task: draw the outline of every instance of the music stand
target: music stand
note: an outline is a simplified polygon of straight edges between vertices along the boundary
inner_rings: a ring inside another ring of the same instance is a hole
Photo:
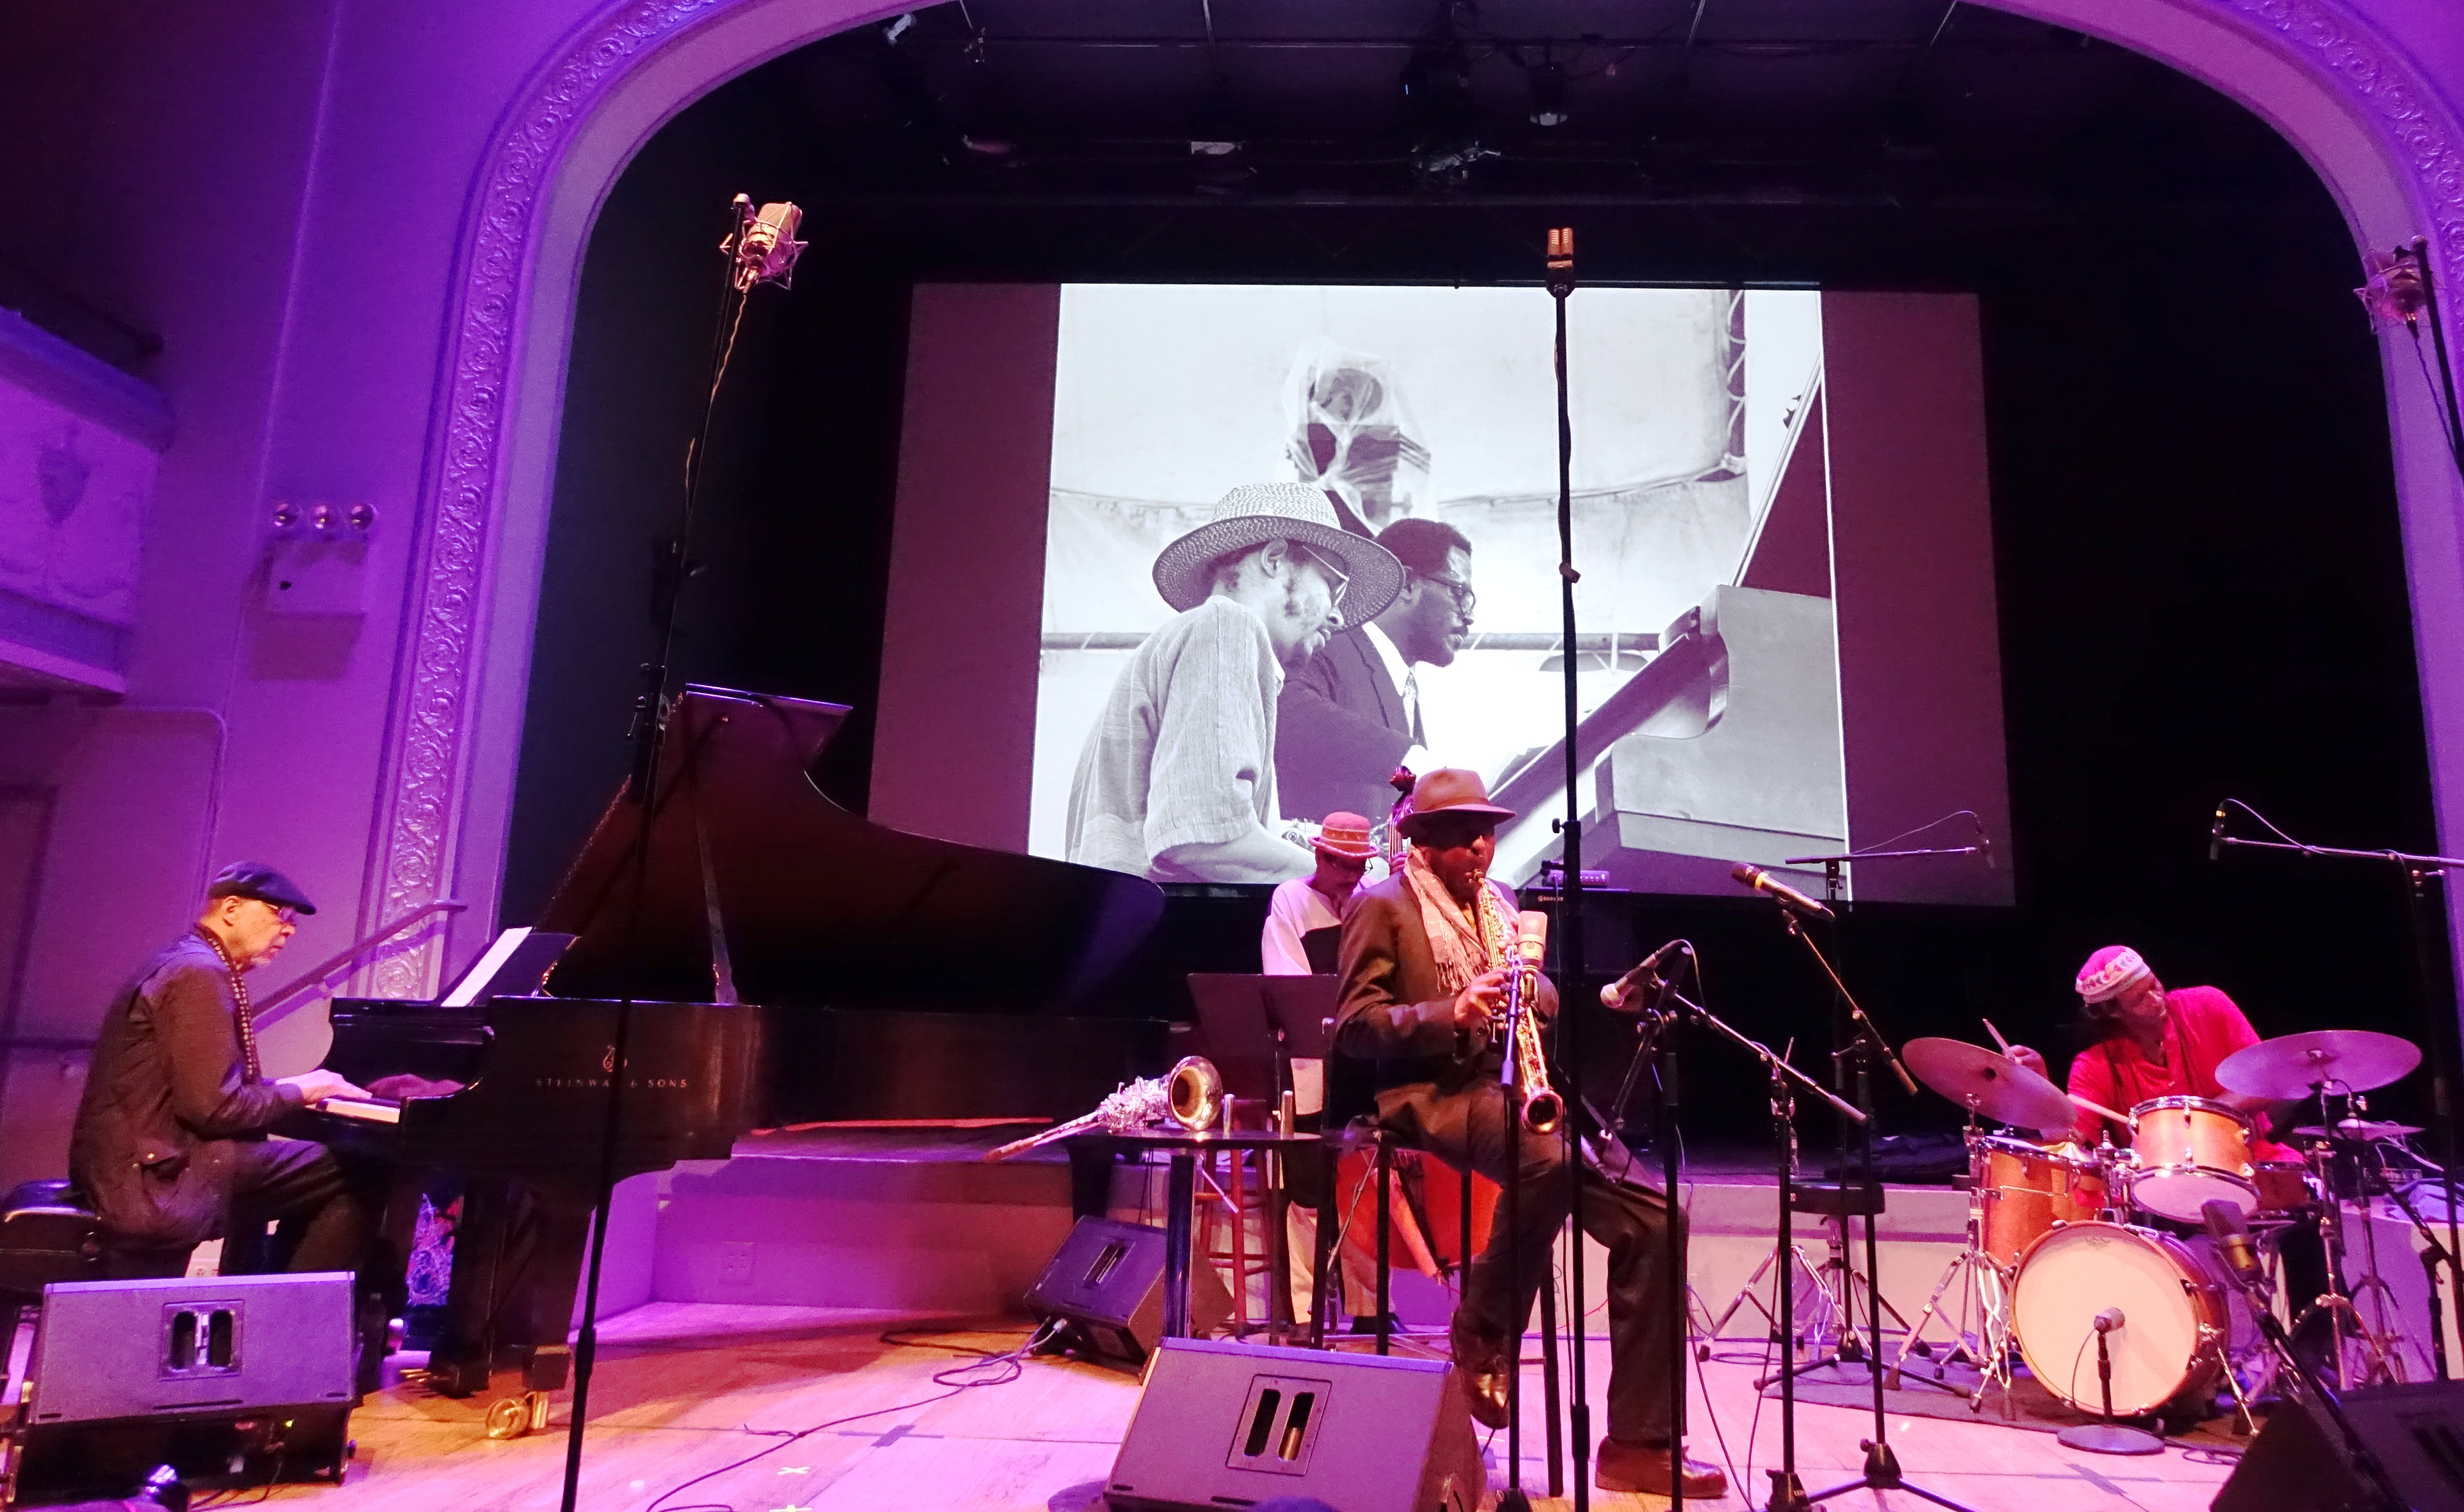
[[[1327,1053],[1328,1026],[1337,1000],[1340,978],[1331,975],[1286,975],[1197,973],[1187,977],[1205,1055],[1215,1063],[1229,1095],[1266,1106],[1279,1131],[1292,1132],[1280,1117],[1287,1092],[1297,1092],[1291,1063],[1295,1058],[1323,1061]],[[1268,1312],[1269,1334],[1280,1341],[1292,1328],[1287,1223],[1288,1189],[1283,1152],[1268,1150],[1267,1200],[1271,1290]]]

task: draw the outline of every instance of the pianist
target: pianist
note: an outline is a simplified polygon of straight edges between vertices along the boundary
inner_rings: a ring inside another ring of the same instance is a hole
[[[1311,872],[1311,854],[1281,837],[1274,765],[1277,702],[1286,672],[1309,660],[1348,619],[1374,617],[1393,602],[1403,579],[1399,562],[1372,539],[1340,529],[1330,498],[1318,489],[1281,483],[1237,486],[1218,505],[1213,518],[1166,544],[1152,566],[1155,587],[1177,615],[1149,635],[1123,668],[1087,738],[1074,775],[1067,820],[1067,860],[1170,882],[1277,883]]]
[[[226,1236],[225,1271],[357,1269],[369,1258],[376,1206],[368,1181],[319,1143],[270,1136],[277,1120],[334,1096],[366,1095],[338,1073],[320,1069],[275,1079],[263,1074],[244,975],[275,957],[296,931],[296,916],[316,911],[297,886],[268,866],[245,861],[225,868],[209,885],[206,906],[191,929],[163,951],[109,1006],[74,1127],[69,1163],[76,1185],[96,1204],[112,1240],[111,1272],[120,1277],[180,1275],[198,1241]]]

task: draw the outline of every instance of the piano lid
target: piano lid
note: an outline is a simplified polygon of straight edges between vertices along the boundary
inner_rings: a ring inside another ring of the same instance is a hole
[[[620,790],[543,911],[538,928],[578,935],[546,983],[557,996],[865,1008],[1019,1013],[1080,1005],[1145,938],[1160,914],[1163,894],[1150,882],[1123,873],[920,837],[874,824],[843,810],[813,786],[807,772],[847,712],[846,706],[692,685],[673,705],[662,735],[657,799],[649,813],[646,860],[640,853],[645,811]]]

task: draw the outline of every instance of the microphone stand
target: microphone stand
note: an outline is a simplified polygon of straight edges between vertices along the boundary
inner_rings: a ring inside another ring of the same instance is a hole
[[[2464,1124],[2459,1123],[2456,1101],[2455,1027],[2453,1000],[2442,1011],[2436,1002],[2438,975],[2431,939],[2445,940],[2443,929],[2433,934],[2429,883],[2453,867],[2464,867],[2464,859],[2386,850],[2365,850],[2314,845],[2295,841],[2244,802],[2227,798],[2218,803],[2209,858],[2215,861],[2227,847],[2290,852],[2300,856],[2392,864],[2399,869],[2407,890],[2407,916],[2416,981],[2427,1021],[2434,1119],[2440,1137],[2440,1181],[2446,1213],[2447,1243],[2442,1247],[2455,1306],[2459,1352],[2464,1352],[2464,1238],[2459,1238],[2458,1189],[2454,1172],[2459,1158],[2464,1158]],[[2230,808],[2249,813],[2280,840],[2246,839],[2226,834]],[[2438,1380],[2452,1378],[2445,1336],[2439,1329],[2437,1288],[2431,1287],[2433,1364]]]
[[[2058,1443],[2084,1452],[2133,1456],[2161,1453],[2165,1441],[2153,1433],[2114,1422],[2111,1391],[2110,1329],[2123,1324],[2106,1325],[2101,1314],[2095,1325],[2101,1408],[2100,1422],[2065,1427],[2057,1434]]]
[[[1829,1105],[1844,1120],[1861,1127],[1868,1117],[1793,1065],[1784,1056],[1735,1029],[1704,1006],[1689,999],[1672,984],[1662,982],[1656,1004],[1642,1013],[1655,1038],[1654,1063],[1665,1091],[1661,1125],[1663,1137],[1663,1167],[1673,1208],[1678,1196],[1673,1102],[1677,1031],[1689,1022],[1708,1028],[1764,1063],[1770,1078],[1774,1169],[1778,1177],[1777,1237],[1774,1257],[1780,1334],[1784,1350],[1793,1336],[1793,1289],[1792,1216],[1795,1151],[1793,1118],[1795,1090],[1800,1087]],[[1771,1512],[1802,1512],[1810,1505],[1795,1468],[1795,1395],[1793,1375],[1782,1374],[1782,1465],[1771,1472]],[[1674,1307],[1680,1326],[1674,1384],[1682,1403],[1684,1371],[1683,1341],[1683,1287],[1680,1283]],[[1673,1221],[1667,1228],[1667,1264],[1682,1278],[1683,1257]]]
[[[1841,1053],[1844,1065],[1852,1066],[1858,1112],[1859,1183],[1868,1200],[1877,1190],[1873,1162],[1873,1095],[1871,1068],[1876,1058],[1891,1069],[1906,1092],[1915,1093],[1915,1083],[1836,970],[1826,953],[1805,930],[1792,906],[1774,900],[1787,931],[1804,947],[1830,983],[1846,1017],[1848,1035]],[[1881,1313],[1884,1305],[1879,1284],[1879,1250],[1876,1216],[1869,1199],[1865,1205],[1865,1244],[1868,1282],[1869,1355],[1874,1435],[1865,1445],[1865,1457],[1859,1478],[1812,1495],[1806,1502],[1818,1503],[1861,1488],[1902,1491],[1955,1512],[1971,1512],[1965,1505],[1907,1481],[1888,1443],[1882,1368]],[[1849,1301],[1853,1312],[1853,1286]]]
[[[2351,1420],[2339,1392],[2328,1384],[2321,1370],[2315,1370],[2299,1355],[2286,1329],[2276,1316],[2269,1286],[2255,1262],[2247,1273],[2233,1263],[2224,1230],[2212,1216],[2206,1226],[2225,1253],[2227,1279],[2243,1294],[2264,1339],[2285,1378],[2304,1389],[2334,1426],[2349,1460],[2370,1483],[2390,1512],[2409,1506]],[[2250,1242],[2246,1234],[2240,1237],[2244,1247]],[[2222,1205],[2211,1202],[2210,1211]]]
[[[1562,839],[1563,880],[1561,884],[1558,925],[1561,1003],[1573,1005],[1584,988],[1581,830],[1578,795],[1582,766],[1577,736],[1580,720],[1575,591],[1580,577],[1573,564],[1571,496],[1572,438],[1568,358],[1568,300],[1575,287],[1573,229],[1560,226],[1549,230],[1543,274],[1554,309],[1553,369],[1556,404],[1563,687],[1565,813],[1557,823]],[[1559,1014],[1557,1058],[1566,1080],[1568,1215],[1575,1231],[1569,1246],[1570,1413],[1573,1512],[1589,1512],[1591,1478],[1586,1468],[1592,1446],[1584,1341],[1585,1259],[1580,1228],[1584,1152],[1576,1119],[1582,1107],[1579,1010],[1570,1005]],[[1681,1369],[1671,1409],[1672,1512],[1683,1512],[1685,1402]],[[1682,1322],[1685,1278],[1682,1264],[1671,1276]],[[1676,1339],[1682,1359],[1684,1335],[1682,1326]],[[1666,1196],[1673,1208],[1678,1196],[1673,1186]]]
[[[629,865],[634,875],[629,900],[638,917],[649,871],[651,826],[659,808],[660,761],[666,701],[684,586],[698,571],[690,559],[690,542],[700,498],[699,488],[718,398],[750,293],[760,282],[788,283],[801,243],[780,252],[755,243],[757,217],[748,196],[737,194],[730,205],[734,227],[719,248],[728,261],[708,361],[710,377],[698,431],[688,447],[681,515],[675,536],[661,544],[652,582],[652,618],[659,634],[657,658],[644,665],[628,735],[634,754],[625,796],[641,810]],[[636,1000],[629,991],[619,999],[607,1063],[608,1092],[602,1129],[583,1306],[572,1357],[574,1392],[561,1495],[561,1512],[576,1512],[588,1399],[598,1339],[598,1307]],[[719,999],[734,1002],[733,986],[721,971]],[[785,234],[791,238],[796,221],[788,220]]]

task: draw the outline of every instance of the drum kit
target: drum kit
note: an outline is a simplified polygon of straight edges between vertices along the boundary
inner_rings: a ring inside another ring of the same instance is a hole
[[[2402,1332],[2365,1221],[2359,1264],[2344,1266],[2346,1225],[2387,1196],[2427,1231],[2403,1189],[2428,1164],[2403,1143],[2416,1129],[2368,1120],[2363,1094],[2406,1077],[2422,1058],[2411,1042],[2385,1034],[2336,1028],[2266,1041],[2227,1057],[2215,1074],[2226,1090],[2267,1103],[2317,1103],[2319,1121],[2291,1131],[2300,1160],[2258,1161],[2253,1118],[2220,1100],[2174,1096],[2112,1110],[2067,1093],[2009,1054],[1945,1038],[1910,1041],[1903,1057],[1920,1082],[1967,1109],[1969,1208],[1965,1249],[1947,1267],[1909,1336],[1913,1346],[1954,1290],[1964,1329],[1950,1358],[1966,1357],[1981,1376],[1969,1400],[1976,1412],[1998,1385],[2006,1417],[2017,1416],[2010,1391],[2014,1357],[2055,1398],[2090,1414],[2105,1407],[2095,1345],[2120,1310],[2131,1336],[2110,1358],[2110,1415],[2203,1413],[2218,1389],[2230,1392],[2248,1422],[2245,1387],[2254,1391],[2270,1367],[2252,1302],[2235,1287],[2204,1223],[2211,1203],[2222,1202],[2244,1219],[2271,1265],[2279,1263],[2279,1240],[2298,1224],[2323,1229],[2330,1282],[2326,1295],[2286,1300],[2294,1327],[2331,1345],[2325,1370],[2343,1386],[2405,1380]],[[2082,1110],[2100,1117],[2108,1132],[2091,1149],[2069,1137],[2040,1143],[2023,1131],[2070,1129]],[[1940,1363],[1930,1377],[1903,1354],[1900,1370],[1948,1386]],[[2109,1129],[2130,1129],[2127,1146],[2111,1144]],[[1984,1132],[1979,1120],[2009,1126],[2010,1132]]]

